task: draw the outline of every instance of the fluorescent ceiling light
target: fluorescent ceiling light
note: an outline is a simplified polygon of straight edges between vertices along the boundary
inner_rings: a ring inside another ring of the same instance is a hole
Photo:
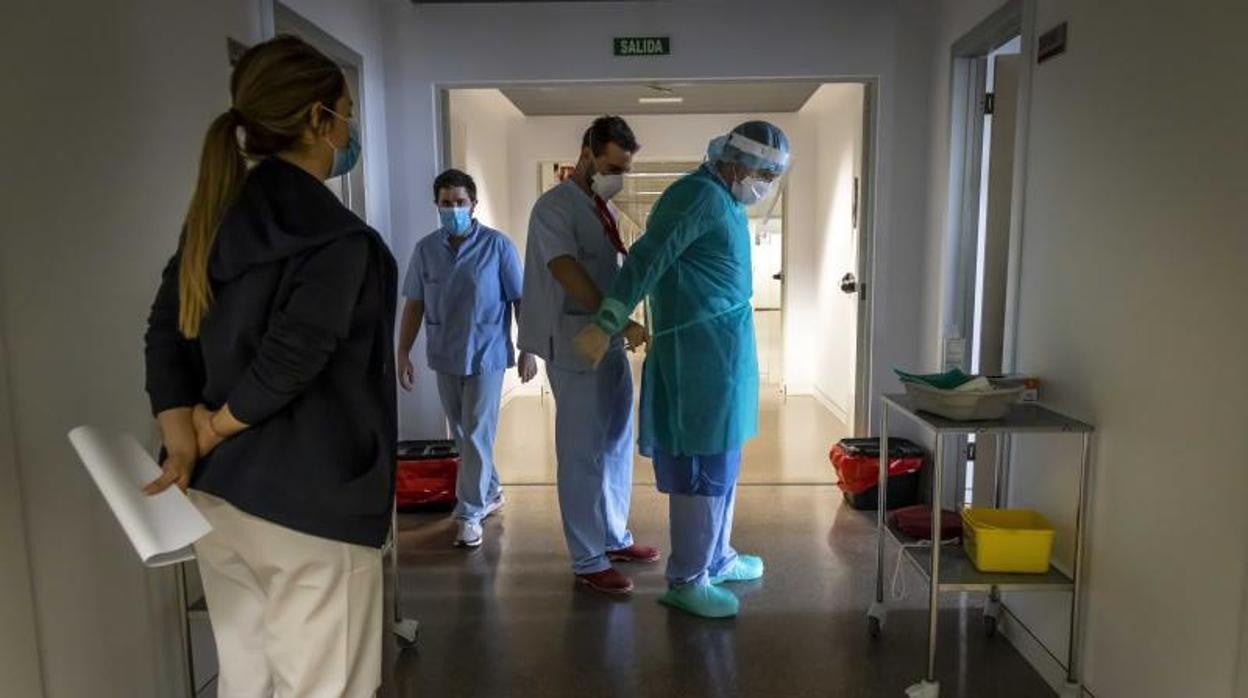
[[[683,103],[684,98],[679,96],[667,96],[663,97],[642,97],[637,100],[641,104],[678,104]]]
[[[661,195],[665,192],[661,191],[641,191],[636,193],[639,195]]]

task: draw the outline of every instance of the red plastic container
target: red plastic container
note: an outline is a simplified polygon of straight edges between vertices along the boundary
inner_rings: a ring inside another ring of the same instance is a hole
[[[834,444],[829,457],[839,477],[838,485],[846,493],[852,495],[860,494],[877,485],[879,477],[879,439],[848,439]],[[924,454],[921,448],[903,439],[890,439],[889,477],[901,476],[919,471],[923,467]]]
[[[407,441],[399,443],[396,473],[396,505],[400,511],[445,510],[454,507],[456,500],[456,485],[459,457],[453,441]]]

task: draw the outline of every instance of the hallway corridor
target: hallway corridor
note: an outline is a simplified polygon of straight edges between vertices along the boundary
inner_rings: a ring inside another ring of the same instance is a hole
[[[835,486],[741,486],[734,539],[739,550],[764,554],[769,568],[765,580],[733,588],[742,600],[742,615],[731,621],[708,621],[674,613],[655,603],[664,586],[662,565],[627,567],[638,587],[630,600],[613,600],[577,587],[568,569],[554,490],[552,486],[510,486],[505,510],[486,522],[486,544],[474,553],[451,548],[453,525],[443,514],[404,515],[401,520],[400,549],[404,612],[423,624],[418,648],[399,657],[386,696],[593,698],[604,696],[659,698],[832,696],[840,698],[899,695],[918,677],[925,650],[926,618],[919,579],[909,579],[910,599],[895,607],[883,638],[872,642],[866,631],[865,611],[873,591],[874,520],[843,505]],[[1054,695],[1004,638],[986,639],[980,629],[977,600],[964,609],[951,606],[943,619],[939,676],[947,696],[1028,698]],[[632,524],[638,540],[668,549],[666,501],[649,485],[634,489]]]

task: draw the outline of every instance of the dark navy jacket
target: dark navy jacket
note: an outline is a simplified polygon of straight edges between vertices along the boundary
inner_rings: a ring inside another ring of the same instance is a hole
[[[389,529],[397,435],[393,343],[397,273],[394,259],[379,235],[339,202],[319,180],[294,165],[272,157],[252,168],[239,198],[224,217],[211,253],[209,271],[214,299],[196,340],[183,339],[178,329],[178,255],[169,262],[151,311],[146,338],[146,382],[153,412],[203,403],[214,409],[226,404],[249,429],[223,442],[196,466],[191,487],[220,497],[245,512],[298,531],[343,542],[381,547]]]

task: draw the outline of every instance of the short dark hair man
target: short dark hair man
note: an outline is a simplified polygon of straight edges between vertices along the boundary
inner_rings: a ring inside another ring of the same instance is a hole
[[[574,573],[580,581],[601,592],[626,595],[634,588],[630,579],[611,566],[612,561],[653,562],[660,558],[657,549],[635,545],[628,527],[632,470],[632,379],[622,337],[616,337],[602,362],[596,368],[576,354],[572,340],[588,325],[619,271],[621,255],[626,254],[613,213],[606,202],[619,192],[639,145],[627,123],[619,117],[609,116],[596,119],[584,134],[580,156],[574,174],[539,198],[530,217],[519,347],[544,358],[556,405],[556,442],[559,502]],[[621,334],[639,343],[643,330],[635,323]]]

